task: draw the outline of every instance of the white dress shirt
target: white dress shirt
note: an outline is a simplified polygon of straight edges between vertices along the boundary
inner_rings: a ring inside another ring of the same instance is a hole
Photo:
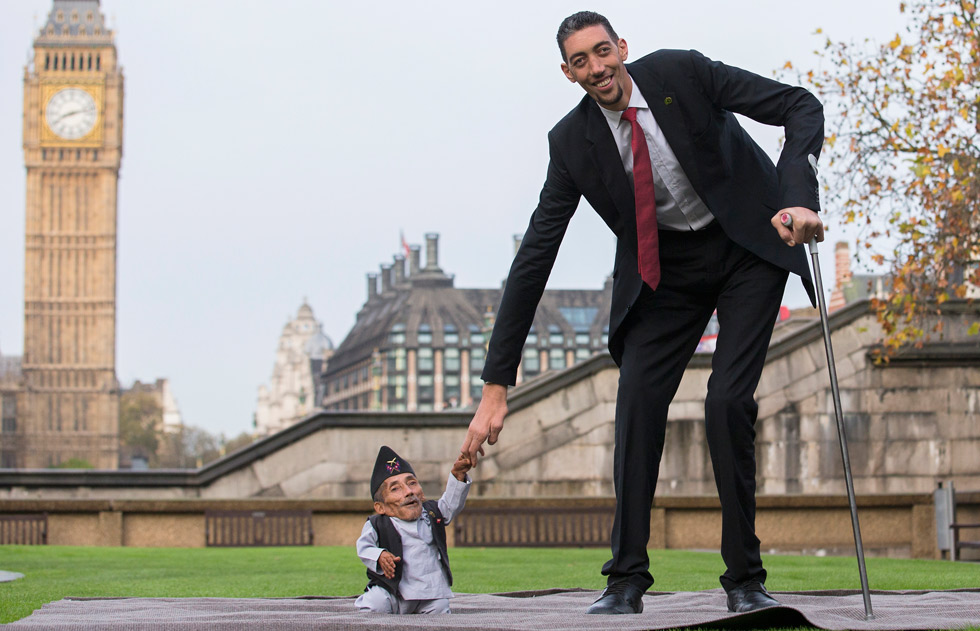
[[[440,562],[440,553],[434,541],[429,515],[424,510],[418,520],[408,521],[390,517],[401,538],[402,546],[402,573],[398,589],[400,598],[407,600],[428,600],[454,597]],[[459,481],[450,474],[443,496],[437,502],[444,519],[444,524],[448,524],[463,508],[470,486],[471,479],[467,474],[465,482]],[[371,571],[379,571],[377,561],[384,549],[378,546],[378,536],[370,521],[366,521],[356,545],[358,556]]]
[[[689,231],[703,229],[713,222],[714,217],[695,191],[663,134],[641,92],[631,77],[633,87],[628,106],[637,108],[637,121],[644,132],[652,164],[658,228],[662,230]],[[611,130],[631,185],[633,181],[632,127],[630,122],[622,118],[622,111],[609,110],[600,106]]]

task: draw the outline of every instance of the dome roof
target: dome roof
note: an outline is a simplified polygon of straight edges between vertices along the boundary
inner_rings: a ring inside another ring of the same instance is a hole
[[[308,356],[312,358],[317,358],[322,359],[333,352],[335,348],[332,340],[317,326],[317,331],[305,344],[304,349]]]

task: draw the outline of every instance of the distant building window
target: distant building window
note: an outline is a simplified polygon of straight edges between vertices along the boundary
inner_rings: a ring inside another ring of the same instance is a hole
[[[549,370],[556,370],[566,368],[565,352],[562,348],[554,348],[549,351]]]
[[[538,344],[538,335],[532,331],[532,332],[528,334],[526,341],[526,345],[531,346]]]
[[[481,346],[484,342],[484,335],[481,333],[476,333],[470,335],[470,341],[471,345],[476,346]]]
[[[444,351],[444,372],[449,373],[459,372],[461,367],[460,356],[460,350],[457,348],[446,348]]]
[[[478,401],[482,399],[482,390],[484,382],[479,376],[473,376],[470,383],[471,397],[474,401]]]
[[[575,338],[575,344],[578,346],[588,346],[590,341],[588,333],[576,333]]]
[[[431,327],[427,324],[420,324],[418,331],[418,345],[432,345],[432,334]]]
[[[400,372],[404,372],[407,367],[407,350],[404,348],[397,348],[390,351],[388,355],[388,369],[389,373]]]
[[[598,307],[559,307],[559,311],[568,323],[572,326],[575,331],[587,331],[591,326],[598,312]]]
[[[0,455],[0,468],[16,468],[16,453],[12,451],[3,451]]]
[[[389,377],[388,396],[389,409],[395,409],[392,404],[404,400],[406,395],[406,389],[407,379],[405,375],[396,375],[392,377]]]
[[[580,361],[588,358],[592,356],[593,351],[588,348],[578,348],[575,352],[576,361]]]
[[[444,344],[447,346],[459,344],[459,334],[455,325],[447,324],[444,328]]]
[[[608,326],[604,327],[602,335],[601,340],[602,345],[604,346],[608,345],[609,331]]]
[[[446,375],[444,379],[444,402],[447,407],[457,407],[459,404],[461,391],[460,384],[460,379],[459,375]]]
[[[485,351],[482,347],[472,348],[470,355],[470,370],[474,373],[481,372],[483,368],[485,356]]]
[[[391,327],[389,335],[389,343],[393,345],[405,345],[405,334],[406,328],[404,323],[397,323]]]
[[[529,376],[540,372],[540,355],[538,349],[531,347],[529,348],[525,348],[523,356],[523,369],[525,374]]]
[[[418,349],[417,362],[417,367],[420,372],[430,372],[434,369],[433,354],[433,349],[430,347],[423,347]]]
[[[434,380],[433,375],[418,375],[418,401],[420,404],[425,403],[432,404],[434,400]]]

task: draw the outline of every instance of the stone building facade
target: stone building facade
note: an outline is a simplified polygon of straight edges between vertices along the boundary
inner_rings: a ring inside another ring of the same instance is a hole
[[[367,300],[358,313],[355,324],[333,356],[321,380],[325,393],[320,403],[327,410],[436,411],[469,406],[481,398],[483,383],[480,376],[496,308],[503,289],[470,289],[454,287],[454,277],[441,270],[438,260],[438,234],[426,234],[426,264],[421,266],[421,246],[410,246],[407,257],[397,254],[391,264],[381,265],[380,274],[367,274]],[[525,348],[518,374],[518,383],[549,372],[566,368],[606,350],[612,281],[608,279],[601,290],[546,290],[539,305]]]
[[[12,468],[16,466],[17,456],[20,446],[17,436],[18,406],[18,398],[22,397],[23,387],[23,378],[21,366],[21,356],[6,356],[0,351],[0,468]]]
[[[274,366],[269,384],[260,386],[255,417],[255,432],[261,436],[272,434],[292,425],[311,413],[317,406],[317,394],[319,377],[334,351],[333,342],[323,333],[321,323],[317,321],[310,306],[304,301],[296,317],[285,324],[279,340]]]
[[[5,464],[29,468],[55,466],[69,459],[83,460],[98,468],[111,469],[117,467],[119,389],[115,369],[117,184],[122,155],[123,75],[118,64],[113,32],[107,29],[97,0],[54,0],[52,9],[34,42],[34,57],[24,73],[24,111],[23,144],[26,173],[25,323],[22,367],[23,389],[18,397],[16,431],[0,433],[0,452],[16,455]]]

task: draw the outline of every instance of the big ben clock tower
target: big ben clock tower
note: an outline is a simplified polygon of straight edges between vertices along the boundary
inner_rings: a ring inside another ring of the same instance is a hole
[[[78,459],[100,469],[118,467],[118,385],[115,370],[117,186],[122,153],[123,75],[117,63],[114,34],[106,29],[98,0],[54,0],[50,15],[35,40],[33,64],[25,70],[23,131],[26,178],[25,314],[23,367],[24,389],[18,407],[18,467],[45,468]]]

